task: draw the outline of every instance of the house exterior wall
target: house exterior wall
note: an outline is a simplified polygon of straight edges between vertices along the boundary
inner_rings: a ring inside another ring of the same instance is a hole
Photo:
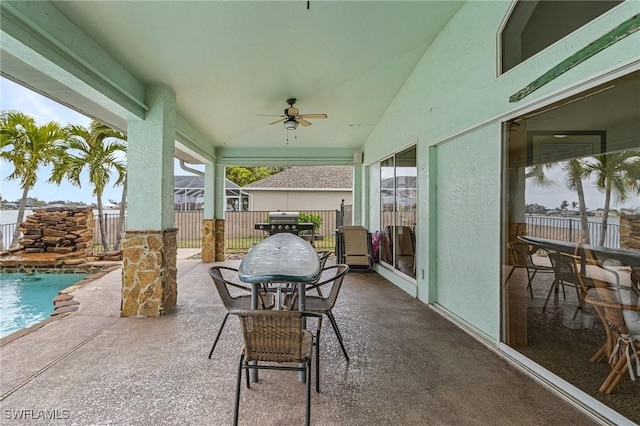
[[[501,121],[560,99],[560,91],[575,93],[607,78],[605,74],[629,64],[637,66],[640,31],[628,36],[551,81],[519,102],[509,103],[509,97],[573,54],[637,13],[640,6],[639,2],[625,2],[501,76],[497,77],[497,40],[502,22],[509,10],[511,2],[467,2],[430,47],[365,144],[365,165],[370,168],[369,203],[365,207],[371,231],[379,227],[379,183],[374,180],[381,159],[417,140],[419,204],[417,281],[416,286],[378,264],[377,270],[398,285],[423,300],[435,303],[495,343],[500,339],[501,167]]]
[[[304,191],[282,190],[253,190],[243,189],[246,192],[251,193],[250,210],[257,211],[298,211],[321,210],[338,210],[343,199],[346,204],[351,204],[352,195],[352,191]]]

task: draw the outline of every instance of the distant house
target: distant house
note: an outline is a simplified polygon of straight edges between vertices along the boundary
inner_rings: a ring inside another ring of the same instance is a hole
[[[250,195],[250,210],[259,211],[291,211],[339,209],[342,200],[351,205],[353,180],[353,166],[300,166],[289,168],[284,171],[247,185],[241,189]]]
[[[174,208],[181,211],[202,209],[204,202],[204,181],[201,176],[193,175],[185,175],[183,176],[174,176]],[[249,209],[249,195],[243,192],[237,184],[225,178],[226,199],[226,211],[245,211]]]

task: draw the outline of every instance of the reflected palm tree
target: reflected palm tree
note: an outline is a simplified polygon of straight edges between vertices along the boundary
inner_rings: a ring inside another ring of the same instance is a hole
[[[583,244],[590,244],[589,228],[583,184],[582,180],[586,172],[583,161],[579,159],[574,159],[564,163],[563,168],[566,173],[566,184],[569,189],[576,192],[578,196],[578,202],[572,202],[572,206],[575,210],[576,204],[579,210],[581,225],[581,239]]]
[[[629,192],[634,191],[640,195],[640,150],[634,149],[594,157],[594,161],[585,163],[584,177],[589,177],[595,173],[595,184],[598,189],[605,193],[605,202],[603,210],[603,216],[599,241],[599,245],[604,245],[608,222],[608,216],[610,209],[611,196],[612,192],[616,195],[617,199],[622,202],[628,200]]]

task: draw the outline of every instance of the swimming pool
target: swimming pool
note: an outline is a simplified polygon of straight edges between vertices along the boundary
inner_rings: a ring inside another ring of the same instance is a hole
[[[53,311],[53,300],[59,291],[83,279],[89,274],[65,273],[36,273],[32,274],[16,273],[1,273],[0,278],[0,338],[42,321],[51,315]]]

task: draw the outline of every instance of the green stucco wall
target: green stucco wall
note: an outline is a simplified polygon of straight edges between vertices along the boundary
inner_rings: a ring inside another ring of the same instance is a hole
[[[510,2],[500,1],[467,2],[432,44],[389,108],[365,145],[369,167],[376,168],[374,163],[413,141],[418,140],[419,191],[418,252],[418,296],[421,300],[436,303],[491,339],[499,340],[500,320],[500,230],[501,122],[534,105],[543,106],[546,97],[563,90],[578,90],[585,82],[638,59],[640,32],[629,36],[553,80],[518,103],[509,103],[509,97],[574,53],[640,11],[640,2],[626,2],[501,76],[497,76],[497,49],[500,26],[510,6]],[[378,228],[379,188],[375,181],[371,183],[369,195],[370,230]],[[380,268],[382,274],[410,293],[416,291],[400,277]],[[429,173],[429,164],[437,164],[437,172]]]

